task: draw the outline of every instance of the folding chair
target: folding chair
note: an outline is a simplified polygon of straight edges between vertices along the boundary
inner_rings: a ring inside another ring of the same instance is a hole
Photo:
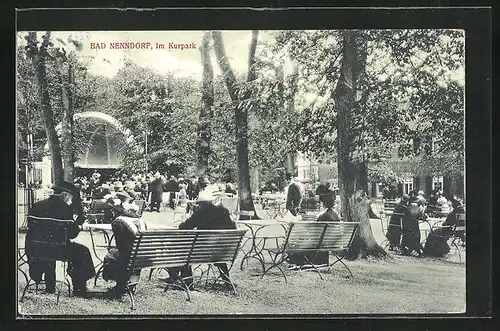
[[[400,249],[401,240],[403,228],[403,218],[405,215],[401,213],[392,213],[390,214],[392,215],[387,218],[387,231],[392,228],[398,229],[399,228],[400,233],[398,242],[396,246],[396,248]],[[387,237],[387,233],[383,233],[386,238],[381,244],[382,247],[386,248],[388,247],[390,243]],[[399,218],[399,222],[395,224],[390,224],[390,217],[392,217],[393,216],[397,217]]]
[[[32,216],[28,216],[28,230],[32,238],[31,242],[32,254],[29,258],[34,260],[53,261],[56,265],[56,278],[57,300],[58,305],[61,290],[57,285],[57,283],[62,283],[68,286],[68,293],[71,297],[71,284],[67,272],[67,263],[68,261],[66,253],[67,245],[69,241],[67,231],[68,225],[74,220],[61,220],[49,218],[43,218]],[[38,285],[30,276],[23,290],[20,302],[23,302],[27,289],[35,284],[35,291],[38,291]],[[62,262],[64,281],[57,281],[57,261]]]
[[[140,207],[139,208],[138,215],[141,217],[145,209],[146,205],[146,201],[145,200],[141,200],[137,199],[139,200],[133,200],[133,203]]]
[[[110,208],[107,204],[106,202],[98,200],[93,200],[91,203],[89,210],[87,213],[86,218],[89,223],[105,223],[106,221],[106,214],[109,210]]]
[[[457,215],[457,220],[458,220],[457,224],[452,227],[452,230],[451,245],[453,245],[458,253],[459,257],[459,263],[461,263],[461,252],[460,254],[461,246],[465,251],[466,231],[466,219],[465,214],[461,213]]]

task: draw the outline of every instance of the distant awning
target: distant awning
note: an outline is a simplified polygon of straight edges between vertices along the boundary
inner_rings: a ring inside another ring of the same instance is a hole
[[[74,166],[79,168],[96,169],[119,169],[120,167],[120,166],[115,164],[113,165],[92,164],[89,164],[75,163]]]

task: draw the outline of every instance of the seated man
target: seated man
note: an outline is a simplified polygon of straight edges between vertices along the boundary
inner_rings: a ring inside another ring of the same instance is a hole
[[[69,241],[69,239],[76,238],[80,230],[76,221],[68,227],[68,240],[65,253],[68,259],[68,273],[72,279],[74,296],[83,296],[87,292],[86,281],[95,276],[95,271],[89,249],[83,245]],[[79,206],[78,200],[80,192],[73,184],[64,181],[53,187],[54,194],[47,199],[35,203],[29,212],[30,216],[60,220],[73,220],[75,212],[71,206]],[[25,249],[28,260],[30,276],[37,284],[41,282],[42,275],[45,274],[46,291],[52,293],[55,291],[56,276],[55,269],[55,263],[51,261],[40,260],[29,257],[33,255],[32,240],[33,235],[30,231],[30,219],[28,219],[28,231],[26,236]],[[82,219],[81,215],[76,216],[77,221]]]
[[[195,229],[204,230],[227,229],[236,229],[235,223],[231,220],[229,211],[221,205],[214,205],[213,202],[214,198],[211,192],[207,190],[204,190],[199,193],[198,201],[198,208],[195,208],[191,216],[182,223],[179,224],[179,229]],[[172,268],[168,269],[170,277],[166,282],[174,282],[180,279],[188,279],[185,284],[192,287],[192,272],[191,267],[184,267],[182,268]],[[214,264],[219,270],[221,277],[224,281],[229,281],[229,271],[226,263]]]

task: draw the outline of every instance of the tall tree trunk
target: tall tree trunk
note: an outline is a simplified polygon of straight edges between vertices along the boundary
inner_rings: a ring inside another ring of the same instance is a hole
[[[64,178],[66,181],[73,182],[74,174],[75,153],[75,149],[74,147],[75,143],[73,127],[73,118],[74,114],[73,99],[74,69],[70,59],[68,59],[68,66],[67,79],[63,73],[63,64],[59,62],[58,69],[59,80],[61,85],[61,95],[63,107],[64,107],[62,125],[62,132],[61,136],[62,140],[62,154],[64,166]]]
[[[235,105],[236,152],[238,167],[238,190],[240,210],[245,211],[254,211],[254,218],[257,217],[251,194],[249,165],[248,152],[248,111],[251,107],[250,97],[251,95],[251,90],[248,83],[244,90],[240,89],[237,83],[236,78],[228,60],[224,47],[222,36],[220,31],[213,31],[214,49],[218,64],[223,74],[226,86],[231,99]],[[258,31],[253,31],[248,60],[249,69],[247,77],[247,83],[252,82],[255,78],[254,61],[255,63],[255,54],[258,37]],[[248,217],[240,215],[240,219],[244,219]]]
[[[29,32],[27,39],[28,43],[26,48],[27,50],[27,55],[31,58],[35,73],[35,77],[38,89],[39,102],[42,112],[42,116],[48,142],[52,166],[52,177],[55,184],[60,183],[64,177],[64,173],[62,163],[61,149],[60,144],[55,128],[52,108],[50,102],[46,69],[46,64],[47,48],[50,42],[50,31],[47,31],[44,36],[40,47],[37,46],[38,41],[36,36],[36,32]]]
[[[290,89],[290,92],[288,96],[287,109],[287,113],[291,114],[295,113],[295,96],[297,92],[298,88],[298,67],[296,63],[293,63],[293,69],[292,74],[289,76],[288,81]],[[297,152],[296,148],[294,148],[288,152],[286,158],[285,166],[286,172],[291,174],[295,176],[296,171],[295,164],[295,160]],[[290,123],[287,123],[287,127],[290,127]]]
[[[201,59],[203,68],[202,87],[202,95],[201,99],[202,103],[199,118],[199,122],[197,130],[197,142],[196,146],[198,155],[197,159],[196,172],[198,176],[204,175],[208,167],[209,162],[211,135],[211,123],[213,111],[214,96],[213,79],[213,70],[210,58],[209,51],[210,32],[205,32],[202,41],[200,49]]]
[[[366,196],[358,189],[366,183],[366,164],[357,162],[353,159],[355,135],[352,125],[353,112],[356,108],[356,85],[362,69],[362,61],[358,45],[359,32],[351,30],[343,31],[343,43],[341,73],[336,87],[333,93],[337,111],[337,143],[339,184],[341,199],[343,220],[350,222],[359,222],[360,226],[346,258],[351,259],[370,256],[385,256],[386,252],[378,245],[373,236],[368,215],[369,201]]]

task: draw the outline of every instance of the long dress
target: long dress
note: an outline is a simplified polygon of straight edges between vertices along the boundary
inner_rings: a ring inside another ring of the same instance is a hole
[[[413,215],[405,204],[400,203],[395,208],[393,214],[390,219],[388,230],[386,236],[389,242],[390,249],[398,247],[406,254],[410,254],[414,251],[420,254],[422,249],[420,242],[420,233],[418,217],[420,215]]]
[[[447,217],[445,221],[442,225],[445,226],[452,226],[445,228],[439,228],[434,230],[430,232],[425,243],[423,251],[426,256],[438,257],[442,257],[450,251],[450,247],[447,242],[453,233],[452,227],[455,225],[463,226],[464,222],[459,220],[458,215],[466,212],[463,206],[458,207],[453,209],[453,210]],[[464,241],[464,233],[456,233]]]
[[[162,200],[163,187],[162,180],[158,178],[151,182],[150,190],[151,188],[151,210],[157,209],[157,211],[159,211]]]

